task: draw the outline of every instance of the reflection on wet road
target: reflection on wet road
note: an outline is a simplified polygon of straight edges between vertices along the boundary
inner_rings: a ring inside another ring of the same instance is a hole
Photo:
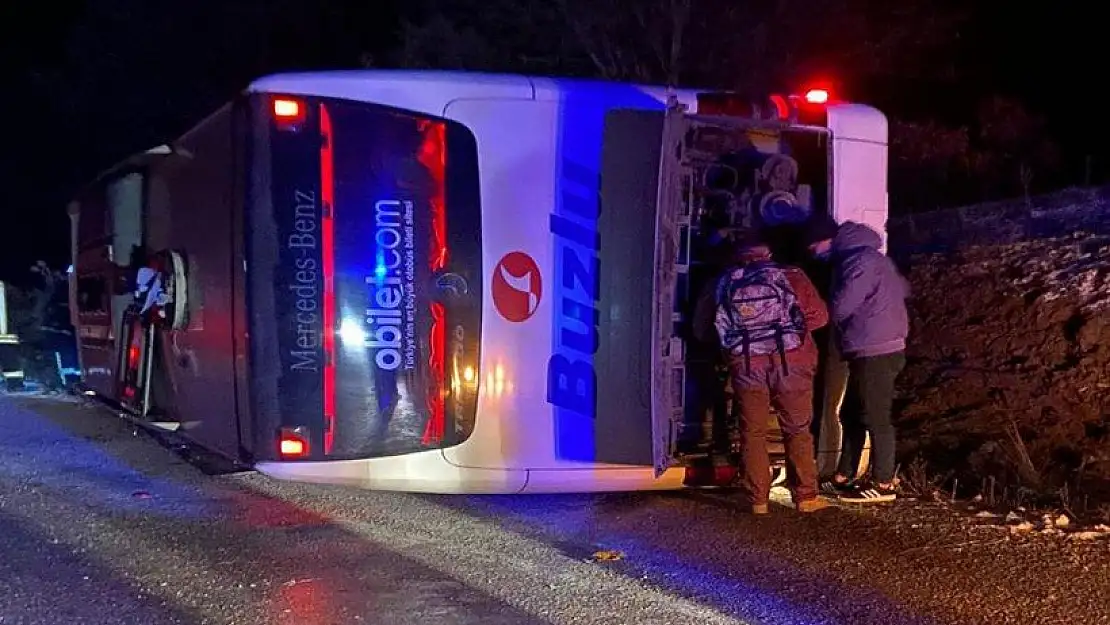
[[[1098,605],[1065,621],[1060,606],[1098,596],[1098,586],[1110,582],[1104,558],[1085,563],[1089,580],[1048,600],[1023,604],[1023,589],[1009,578],[984,572],[1006,563],[1007,553],[971,560],[947,551],[923,560],[909,555],[920,536],[907,534],[878,516],[839,510],[818,517],[802,517],[783,508],[760,520],[739,514],[728,495],[675,494],[545,497],[432,497],[280,483],[253,474],[207,477],[104,411],[56,400],[0,398],[0,620],[0,624],[131,623],[339,625],[351,623],[534,624],[759,624],[830,623],[895,625],[938,622],[1099,623]],[[618,551],[623,557],[610,563],[591,560],[598,550]],[[1045,563],[1041,576],[1061,573]]]

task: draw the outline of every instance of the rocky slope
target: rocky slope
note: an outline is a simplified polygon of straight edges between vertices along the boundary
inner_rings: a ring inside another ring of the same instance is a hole
[[[965,486],[979,487],[989,475],[1006,483],[1057,491],[1066,485],[1071,491],[1110,497],[1110,189],[1069,191],[1013,205],[998,204],[921,215],[890,223],[892,255],[904,266],[915,290],[911,305],[912,342],[900,390],[898,420],[904,466],[920,457],[935,474],[960,476]]]

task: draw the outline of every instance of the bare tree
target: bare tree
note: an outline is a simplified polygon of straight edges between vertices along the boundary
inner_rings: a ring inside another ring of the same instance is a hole
[[[894,120],[890,126],[890,173],[892,192],[892,205],[902,210],[930,210],[942,205],[946,199],[951,197],[953,177],[966,177],[972,165],[969,128],[965,127],[948,127],[935,122],[909,122]]]
[[[643,82],[662,82],[676,86],[680,80],[683,55],[683,44],[690,22],[693,0],[661,0],[657,2],[624,2],[620,0],[559,0],[558,5],[563,19],[581,49],[589,58],[600,76],[607,79]]]
[[[469,68],[595,76],[612,80],[734,88],[754,92],[766,92],[826,72],[835,74],[849,67],[852,74],[895,73],[919,65],[918,56],[944,65],[936,50],[956,36],[961,17],[955,13],[939,13],[927,0],[905,0],[895,6],[863,0],[772,0],[762,3],[740,3],[721,0],[502,0],[424,0],[423,19],[414,19],[406,29],[404,64],[422,66],[463,66]]]
[[[579,64],[573,39],[568,33],[559,8],[545,0],[488,0],[480,3],[475,0],[426,0],[418,17],[412,17],[404,23],[400,48],[390,60],[397,65],[414,68],[441,68],[526,73],[577,74],[588,68],[585,62]]]
[[[1031,112],[1019,102],[1009,98],[997,96],[985,100],[979,107],[979,140],[983,149],[995,154],[995,161],[1000,169],[993,173],[995,178],[1003,182],[1000,192],[1006,193],[1008,187],[1012,189],[1014,181],[1028,203],[1031,196],[1034,179],[1051,173],[1059,167],[1060,153],[1057,144],[1049,138],[1044,118]]]
[[[403,67],[414,69],[434,68],[439,69],[493,69],[489,66],[495,62],[495,52],[485,38],[473,28],[456,22],[441,13],[422,23],[405,22],[402,26],[402,43],[397,53],[396,62]]]

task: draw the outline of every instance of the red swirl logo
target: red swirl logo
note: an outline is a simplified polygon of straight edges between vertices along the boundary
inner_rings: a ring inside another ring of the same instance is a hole
[[[515,251],[505,255],[494,268],[492,280],[492,297],[494,305],[500,315],[508,321],[517,323],[525,321],[533,316],[537,310],[542,296],[542,280],[539,268],[533,258],[523,252]]]

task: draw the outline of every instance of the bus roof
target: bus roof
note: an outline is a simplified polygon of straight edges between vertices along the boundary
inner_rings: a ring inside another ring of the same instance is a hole
[[[377,103],[439,116],[452,100],[475,98],[554,100],[570,92],[587,97],[593,93],[600,97],[620,91],[635,90],[650,96],[662,104],[666,102],[668,93],[674,93],[682,103],[694,106],[697,89],[670,89],[665,87],[583,79],[455,71],[425,70],[341,70],[335,71],[277,74],[258,79],[248,87],[247,92],[335,97]]]
[[[377,103],[441,117],[446,106],[452,100],[473,98],[496,99],[535,99],[535,89],[531,79],[525,76],[441,71],[358,70],[279,74],[264,77],[253,82],[246,91],[254,93],[278,93],[294,95],[311,95]]]
[[[633,90],[663,105],[672,94],[692,112],[697,112],[697,94],[711,89],[671,88],[661,86],[586,79],[440,70],[369,69],[365,70],[331,70],[267,75],[254,81],[244,90],[248,93],[274,93],[338,98],[380,104],[441,117],[450,102],[461,99],[516,99],[549,101],[558,100],[572,94],[578,97],[621,100]],[[873,107],[859,104],[837,104],[836,122],[831,129],[834,133],[861,139],[881,138],[885,144],[887,128],[885,116]],[[162,145],[130,157],[98,175],[93,184],[129,167],[140,166],[150,160],[172,153],[170,146]]]
[[[570,94],[587,99],[591,97],[627,101],[630,90],[645,95],[663,105],[672,94],[692,112],[697,112],[697,93],[714,90],[690,88],[671,89],[661,86],[585,79],[439,70],[338,70],[270,75],[256,80],[247,88],[248,92],[332,97],[381,104],[441,117],[451,101],[462,99],[519,99],[548,101],[561,99]],[[834,133],[865,139],[881,136],[885,140],[887,130],[885,116],[878,110],[863,104],[840,103],[832,105],[837,111]]]

